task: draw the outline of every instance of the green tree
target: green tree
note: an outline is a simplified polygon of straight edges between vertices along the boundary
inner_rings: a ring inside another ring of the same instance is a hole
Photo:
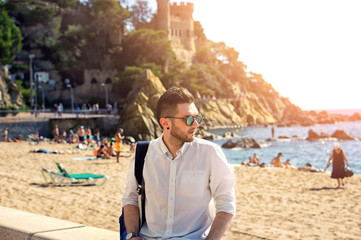
[[[119,3],[114,0],[94,0],[93,3],[89,9],[89,15],[85,16],[90,21],[83,25],[84,30],[83,33],[83,37],[85,40],[85,44],[82,53],[82,60],[87,63],[87,68],[101,68],[101,62],[105,56],[111,56],[115,60],[119,58],[119,49],[121,45],[121,39],[124,34],[125,24],[125,20],[131,15],[127,10],[121,7]]]
[[[151,22],[153,15],[152,15],[150,7],[148,6],[148,2],[143,0],[137,0],[135,4],[132,6],[131,7],[131,21],[135,29],[138,29],[147,27],[150,22]]]
[[[0,64],[5,65],[12,61],[15,57],[16,52],[18,52],[22,47],[22,38],[21,33],[19,29],[15,24],[3,7],[3,3],[0,3]]]
[[[121,56],[121,61],[119,65],[124,66],[128,65],[129,66],[139,65],[151,62],[161,66],[165,68],[171,59],[175,57],[171,47],[170,41],[166,39],[166,32],[164,31],[148,29],[140,29],[135,31],[131,32],[125,37],[123,45],[123,50]]]

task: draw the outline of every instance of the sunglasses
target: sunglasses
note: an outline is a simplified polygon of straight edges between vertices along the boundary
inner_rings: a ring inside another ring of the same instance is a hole
[[[185,119],[186,121],[187,126],[191,126],[195,120],[198,124],[201,123],[202,119],[202,114],[198,114],[197,116],[193,117],[194,116],[182,117],[170,117],[172,116],[164,117],[165,118],[170,118],[181,119]]]

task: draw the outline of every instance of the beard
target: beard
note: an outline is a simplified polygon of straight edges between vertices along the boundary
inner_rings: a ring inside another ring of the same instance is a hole
[[[194,140],[194,136],[191,132],[195,130],[196,129],[191,129],[185,132],[183,131],[181,131],[181,129],[177,127],[173,124],[172,128],[170,132],[170,135],[176,139],[183,144],[183,143],[188,142],[192,142]]]

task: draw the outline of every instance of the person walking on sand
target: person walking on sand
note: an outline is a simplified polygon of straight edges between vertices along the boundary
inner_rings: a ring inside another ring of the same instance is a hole
[[[124,130],[121,128],[120,127],[114,136],[115,140],[116,156],[116,161],[119,162],[119,158],[122,147],[122,141],[124,138],[125,137],[121,135],[124,133]]]
[[[272,139],[274,138],[275,130],[273,126],[272,127],[271,129]]]
[[[334,150],[332,151],[326,167],[323,172],[325,172],[332,162],[332,169],[331,178],[335,178],[336,179],[338,184],[337,188],[339,188],[341,184],[344,186],[344,183],[343,179],[345,176],[345,161],[348,167],[349,165],[348,161],[344,152],[341,148],[338,142],[335,142],[333,146]]]
[[[138,194],[137,189],[138,185],[134,173],[134,156],[130,162],[126,188],[123,198],[125,228],[128,234],[126,238],[134,240],[155,239],[220,239],[226,230],[229,223],[236,211],[234,186],[235,176],[221,148],[216,144],[206,140],[195,138],[195,132],[202,120],[202,116],[196,107],[194,97],[187,89],[172,87],[161,96],[156,107],[157,119],[164,133],[160,137],[151,141],[145,159],[143,173],[146,199],[145,204],[145,215],[146,221],[140,228],[139,223]],[[212,198],[215,204],[215,218],[213,219],[209,207]]]

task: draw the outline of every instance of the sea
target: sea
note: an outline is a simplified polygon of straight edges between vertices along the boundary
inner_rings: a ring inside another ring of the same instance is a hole
[[[342,122],[334,124],[322,124],[304,127],[303,126],[281,127],[275,127],[275,138],[282,136],[292,137],[297,136],[300,140],[295,140],[283,139],[276,142],[265,141],[271,137],[271,126],[255,126],[242,129],[231,128],[227,129],[214,129],[209,131],[220,136],[227,132],[234,132],[238,137],[232,138],[233,142],[243,138],[254,138],[261,144],[261,148],[257,149],[251,148],[252,149],[234,148],[230,149],[222,148],[225,154],[229,163],[234,164],[240,164],[244,161],[248,161],[248,157],[256,153],[262,162],[269,164],[274,157],[281,151],[283,155],[282,160],[284,163],[288,158],[295,167],[303,166],[308,163],[317,168],[325,169],[333,147],[334,141],[307,141],[308,131],[311,129],[318,133],[322,132],[331,135],[337,130],[340,129],[351,135],[361,139],[361,121],[355,122]],[[355,174],[361,174],[361,141],[352,140],[350,141],[338,141],[346,156],[352,169]],[[216,140],[212,141],[220,146],[230,139],[226,139]],[[331,166],[328,170],[332,170]]]

